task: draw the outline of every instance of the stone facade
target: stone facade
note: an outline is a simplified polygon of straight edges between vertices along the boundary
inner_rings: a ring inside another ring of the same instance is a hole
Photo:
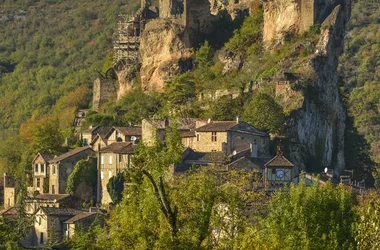
[[[122,142],[118,142],[110,145],[102,149],[98,153],[98,190],[97,199],[102,205],[107,205],[113,202],[107,190],[107,185],[111,177],[115,176],[119,173],[131,167],[131,163],[134,152],[136,145],[129,143]]]
[[[16,200],[15,181],[14,177],[12,176],[10,176],[5,173],[4,176],[4,209],[6,209],[15,206]]]
[[[33,183],[33,191],[37,191],[42,194],[43,193],[48,193],[49,181],[49,174],[50,172],[49,165],[48,161],[52,159],[53,155],[48,154],[44,153],[38,153],[36,157],[34,159],[32,163]],[[44,190],[44,187],[47,187],[47,189]]]
[[[78,161],[83,160],[95,155],[95,152],[89,147],[81,147],[72,150],[68,152],[49,161],[50,168],[49,179],[49,194],[66,194],[67,181],[69,176],[73,170],[75,165]]]
[[[111,99],[111,98],[116,97],[116,83],[114,79],[101,78],[97,78],[94,82],[93,87],[93,104],[92,109],[96,111],[105,103]]]

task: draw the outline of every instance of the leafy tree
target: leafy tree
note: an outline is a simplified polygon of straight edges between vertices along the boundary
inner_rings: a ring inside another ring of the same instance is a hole
[[[380,211],[380,197],[377,191],[373,191],[367,193],[364,198],[361,202],[359,208],[359,222],[358,222],[356,239],[358,246],[358,250],[371,249],[376,249],[380,248],[380,232],[379,234],[380,226],[380,219],[379,215]]]
[[[268,215],[257,227],[253,227],[250,232],[250,239],[246,238],[244,243],[247,249],[355,249],[355,214],[353,208],[353,198],[351,193],[346,190],[344,186],[334,186],[330,182],[321,187],[318,181],[313,182],[311,186],[307,187],[304,180],[299,185],[291,184],[290,190],[280,190],[273,194],[268,205]]]
[[[246,122],[250,123],[259,129],[264,130],[268,130],[272,133],[280,134],[282,133],[285,120],[285,118],[282,107],[275,102],[273,98],[266,94],[262,93],[258,93],[253,97],[252,101],[248,104],[246,109],[243,114],[243,118]]]
[[[125,178],[123,173],[118,173],[118,174],[110,178],[108,183],[107,186],[107,190],[114,204],[119,204],[122,199],[122,195],[124,188]]]

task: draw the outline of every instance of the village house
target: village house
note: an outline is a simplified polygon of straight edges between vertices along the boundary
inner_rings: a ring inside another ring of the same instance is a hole
[[[85,226],[90,225],[94,220],[96,216],[96,213],[74,209],[68,208],[46,207],[40,207],[35,215],[34,230],[32,234],[31,241],[31,246],[37,246],[41,247],[46,245],[49,241],[55,242],[57,243],[62,241],[65,237],[70,232],[73,233],[69,227],[69,232],[67,232],[68,225],[77,224],[70,219],[77,217],[83,217],[88,219],[84,225]]]
[[[84,147],[80,147],[73,149],[68,152],[56,157],[49,161],[49,165],[50,171],[49,176],[49,194],[65,194],[66,192],[67,181],[70,174],[73,171],[74,167],[78,161],[83,160],[90,159],[88,158],[96,155],[94,151],[91,147],[88,146]]]
[[[101,202],[101,204],[106,205],[112,202],[112,200],[107,190],[107,185],[110,178],[123,171],[131,167],[131,160],[137,145],[132,142],[116,142],[106,147],[101,149],[98,153],[98,189],[97,200]]]
[[[4,209],[7,209],[15,206],[16,200],[16,193],[15,180],[13,176],[10,176],[6,173],[4,173]]]
[[[145,145],[152,146],[156,140],[156,137],[160,141],[165,142],[166,138],[166,129],[172,126],[169,120],[160,120],[152,119],[154,120],[144,119],[142,122],[142,139]],[[193,148],[195,139],[195,130],[197,126],[205,125],[207,121],[199,119],[193,118],[184,118],[179,120],[178,120],[174,126],[178,130],[181,137],[182,143],[185,148],[188,147]]]
[[[104,139],[107,134],[111,128],[112,127],[102,126],[96,126],[94,127],[90,126],[87,130],[83,131],[81,135],[82,143],[83,146],[88,146],[93,142],[96,137],[101,137],[99,138]],[[97,142],[100,143],[100,142],[101,141]]]
[[[256,145],[257,153],[259,158],[262,157],[267,156],[269,151],[269,134],[268,134],[257,129],[251,125],[238,119],[235,121],[210,121],[204,125],[196,128],[196,139],[194,145],[194,150],[201,152],[224,152],[227,156],[250,148],[252,144]]]
[[[137,126],[133,126],[129,127],[112,127],[109,131],[106,136],[107,140],[107,144],[109,145],[115,142],[133,142],[137,143],[141,138],[142,134],[142,128]]]
[[[289,184],[294,181],[295,176],[295,172],[294,165],[289,160],[285,158],[281,149],[279,148],[276,156],[264,164],[264,169],[263,173],[264,183],[266,189],[276,189],[280,187],[284,186],[284,184]]]
[[[25,210],[27,214],[33,214],[41,207],[45,207],[68,208],[78,208],[82,206],[82,200],[68,194],[40,194],[36,191],[33,195],[26,198],[25,202],[26,206]]]
[[[89,228],[94,221],[97,215],[98,217],[99,215],[96,208],[91,208],[90,207],[89,212],[83,212],[76,215],[68,220],[64,222],[65,230],[65,237],[68,238],[72,238],[74,235],[76,230],[83,230]]]
[[[39,192],[40,193],[48,193],[49,191],[49,161],[53,159],[54,155],[42,152],[39,152],[33,160],[32,163],[32,167],[33,183],[32,190],[35,191],[35,190]]]

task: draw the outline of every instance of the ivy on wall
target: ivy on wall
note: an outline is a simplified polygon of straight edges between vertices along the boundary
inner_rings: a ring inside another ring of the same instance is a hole
[[[97,168],[95,162],[96,161],[86,160],[81,160],[76,163],[76,164],[72,173],[69,175],[66,189],[66,193],[71,194],[69,195],[74,195],[76,191],[78,186],[83,182],[84,182],[89,186],[95,186],[97,182]]]

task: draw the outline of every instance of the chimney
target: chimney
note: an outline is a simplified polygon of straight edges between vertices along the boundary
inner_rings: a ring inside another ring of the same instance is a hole
[[[258,146],[255,142],[250,144],[251,152],[251,158],[258,158]]]
[[[211,123],[211,118],[209,118],[207,122],[208,124]]]
[[[236,122],[237,124],[241,122],[241,119],[238,117],[236,117]]]

